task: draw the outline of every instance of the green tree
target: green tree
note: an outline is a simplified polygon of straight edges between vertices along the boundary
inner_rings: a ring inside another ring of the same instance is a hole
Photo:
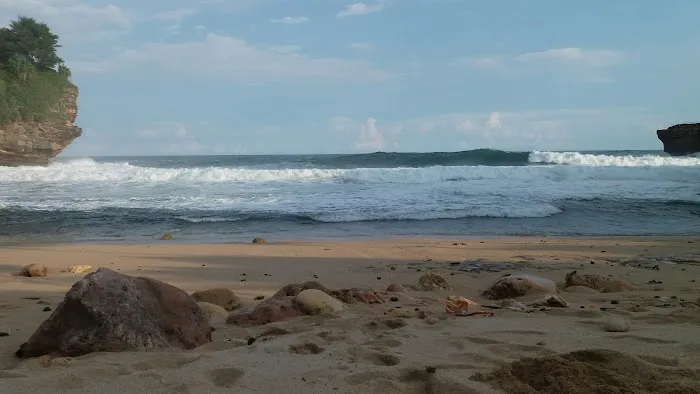
[[[11,55],[7,62],[6,69],[12,74],[19,80],[25,83],[33,73],[37,71],[33,63],[27,58],[23,55],[15,53]]]
[[[57,70],[59,75],[60,75],[69,80],[71,78],[72,74],[71,70],[64,64],[62,63],[58,65],[58,69]]]
[[[58,43],[58,36],[52,33],[48,25],[38,22],[33,18],[21,16],[17,20],[11,22],[9,28],[0,29],[0,63],[7,64],[12,56],[16,54],[23,55],[33,63],[37,70],[42,71],[54,70],[57,65],[63,62],[61,58],[57,55],[56,51],[60,46]]]

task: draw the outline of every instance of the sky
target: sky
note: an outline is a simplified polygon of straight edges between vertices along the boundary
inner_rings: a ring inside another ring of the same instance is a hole
[[[60,38],[59,54],[73,71],[73,81],[80,89],[77,124],[84,132],[61,156],[224,154],[277,154],[453,151],[486,148],[509,150],[569,150],[662,149],[654,131],[678,123],[699,121],[700,85],[700,0],[591,0],[587,1],[535,0],[267,0],[0,0],[0,26],[22,14],[46,22]]]

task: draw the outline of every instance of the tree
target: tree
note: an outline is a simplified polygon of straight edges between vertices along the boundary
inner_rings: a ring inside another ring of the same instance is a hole
[[[58,74],[64,77],[68,80],[71,78],[72,74],[71,70],[64,64],[62,63],[58,65],[58,69],[57,70]]]
[[[16,53],[11,55],[7,62],[6,69],[11,73],[17,77],[21,82],[26,82],[33,73],[37,71],[33,63],[23,55]]]
[[[9,28],[0,29],[0,63],[8,64],[11,57],[16,54],[22,55],[27,59],[33,63],[37,70],[42,71],[54,70],[57,65],[63,62],[61,58],[57,55],[56,51],[60,46],[58,43],[58,36],[52,33],[47,24],[37,22],[34,18],[21,16],[15,21],[11,22]]]

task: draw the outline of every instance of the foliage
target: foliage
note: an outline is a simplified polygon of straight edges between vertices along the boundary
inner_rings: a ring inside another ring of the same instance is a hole
[[[52,33],[47,25],[28,17],[20,16],[17,20],[10,23],[9,27],[0,28],[0,124],[21,120],[30,121],[44,121],[56,116],[66,116],[51,110],[57,105],[65,89],[70,83],[71,71],[57,54],[58,36]]]

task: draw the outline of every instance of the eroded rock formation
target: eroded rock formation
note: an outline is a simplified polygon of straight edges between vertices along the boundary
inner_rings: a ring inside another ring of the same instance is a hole
[[[686,124],[680,124],[672,126],[666,129],[658,130],[657,135],[659,139],[663,143],[665,152],[673,156],[680,156],[692,154],[700,151],[700,123],[690,123]]]
[[[74,125],[77,114],[78,87],[73,85],[65,89],[63,96],[51,110],[57,115],[54,119],[43,122],[18,121],[0,125],[0,166],[43,165],[47,165],[50,159],[57,155],[82,134],[81,128]]]

